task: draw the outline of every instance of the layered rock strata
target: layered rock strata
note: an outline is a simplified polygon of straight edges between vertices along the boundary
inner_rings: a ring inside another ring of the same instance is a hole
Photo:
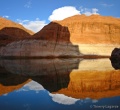
[[[35,39],[19,41],[17,42],[13,42],[4,47],[0,49],[0,55],[5,57],[6,56],[10,57],[8,56],[29,57],[48,57],[52,56],[56,57],[63,56],[79,56],[80,54],[79,49],[77,45],[73,45],[70,41],[70,36],[68,28],[59,24],[55,23],[50,23],[49,26],[50,26],[49,29],[50,30],[48,34],[48,32],[44,32],[40,39],[36,38],[33,36]]]
[[[106,55],[110,56],[110,55],[112,51],[115,47],[119,47],[120,45],[120,19],[118,18],[111,17],[107,16],[93,15],[89,16],[81,15],[76,15],[65,19],[61,21],[55,21],[52,23],[46,26],[40,31],[32,36],[34,37],[32,38],[40,39],[44,38],[45,39],[53,40],[52,30],[54,30],[54,32],[58,32],[58,26],[56,26],[56,23],[61,24],[59,25],[64,26],[68,28],[70,37],[70,42],[74,45],[78,45],[80,53],[87,55]],[[63,37],[65,36],[61,33],[59,33],[59,36]],[[55,36],[58,34],[54,35]]]
[[[65,52],[66,50],[67,55],[78,55],[79,52],[79,54],[80,55],[105,55],[110,56],[113,49],[120,46],[120,19],[118,18],[101,16],[99,15],[93,15],[89,16],[81,15],[76,15],[65,19],[61,21],[56,21],[52,22],[47,25],[41,30],[37,33],[32,36],[31,39],[32,40],[34,39],[42,41],[47,42],[47,46],[51,45],[51,42],[53,46],[52,46],[44,50],[45,56],[53,55],[54,56],[58,55],[58,51],[54,51],[57,49],[57,45],[59,47],[59,55],[63,54],[62,55],[64,56],[63,52]],[[29,43],[33,41],[22,41],[26,43],[21,44],[26,46],[24,46],[24,49],[20,48],[15,49],[11,46],[9,45],[5,47],[6,52],[5,57],[8,53],[8,56],[10,52],[9,50],[11,50],[12,56],[15,56],[17,52],[20,53],[20,51],[27,52],[23,50],[25,50],[26,47],[26,50],[30,50],[30,48],[26,45],[31,44]],[[69,48],[77,50],[78,52],[77,52],[74,51],[69,54],[69,50],[66,49],[67,46],[71,46]],[[12,45],[16,46],[14,47],[19,47],[20,44],[15,42],[14,43],[10,45]],[[45,48],[44,47],[44,46],[40,44],[41,47],[38,46],[35,48],[39,48],[39,52],[40,51],[42,51],[40,48]],[[36,51],[37,56],[41,56],[41,54],[37,54],[38,52]],[[33,44],[34,46],[34,41],[30,46],[31,48]],[[4,56],[4,51],[0,54]],[[65,45],[65,48],[61,48],[63,47],[62,44]],[[47,51],[51,50],[51,53],[47,52]],[[22,53],[21,56],[24,56]],[[59,46],[58,45],[61,45],[61,47]],[[32,50],[31,53],[33,53]],[[73,44],[73,48],[72,46]]]

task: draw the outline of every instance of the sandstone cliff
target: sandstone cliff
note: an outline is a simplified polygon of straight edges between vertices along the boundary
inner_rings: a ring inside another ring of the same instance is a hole
[[[53,21],[55,22],[51,25],[48,25],[44,27],[41,31],[35,34],[34,37],[39,38],[41,38],[43,35],[46,39],[50,36],[51,37],[53,31],[51,30],[58,31],[59,31],[58,27],[54,24],[57,23],[63,26],[69,27],[68,28],[70,36],[70,40],[72,43],[76,43],[91,44],[105,43],[113,44],[120,43],[120,19],[118,18],[110,17],[106,16],[94,15],[89,16],[81,15],[76,15],[65,19],[61,21]],[[59,37],[60,36],[64,38],[66,35],[62,33],[59,33]]]
[[[62,26],[67,27],[68,32],[69,30],[70,42],[74,45],[78,45],[79,49],[79,52],[86,55],[105,55],[110,56],[113,49],[120,46],[120,19],[108,16],[93,15],[89,16],[81,15],[76,15],[65,19],[61,21],[54,21],[51,23],[45,26],[42,30],[37,33],[33,35],[33,38],[40,39],[52,40],[52,38],[54,38],[58,36],[64,39],[64,41],[67,35],[68,37],[68,35],[65,29],[64,29],[64,33],[60,30],[63,30],[63,29],[60,29],[56,24],[56,23],[61,25]]]
[[[31,41],[29,40],[17,42],[13,42],[13,43],[1,49],[0,52],[1,56],[50,56],[69,56],[92,55],[105,55],[110,56],[113,49],[120,46],[120,19],[118,18],[101,16],[99,15],[93,15],[89,16],[81,15],[76,15],[65,19],[61,21],[54,21],[45,26],[42,30],[35,34],[31,37]],[[40,43],[35,43],[35,42],[39,42]],[[36,41],[34,40],[32,39],[36,39]]]
[[[5,45],[14,41],[21,40],[28,38],[32,35],[35,34],[31,31],[26,29],[21,25],[17,23],[11,21],[4,18],[0,18],[0,46],[5,46]]]
[[[32,35],[32,39],[28,40],[19,41],[17,42],[13,42],[9,44],[5,47],[2,47],[0,50],[0,55],[3,56],[9,56],[26,57],[47,57],[52,56],[56,57],[61,56],[79,56],[80,54],[79,49],[77,45],[73,45],[70,41],[70,36],[68,28],[57,23],[52,23],[48,24],[50,31],[49,33],[45,32],[43,34],[40,38],[40,39],[33,36]]]

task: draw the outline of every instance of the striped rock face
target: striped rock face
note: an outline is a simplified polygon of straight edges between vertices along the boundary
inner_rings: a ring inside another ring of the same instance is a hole
[[[32,36],[30,40],[25,40],[18,42],[14,42],[11,44],[1,49],[1,52],[0,52],[2,56],[66,56],[64,55],[70,56],[87,55],[105,55],[110,56],[113,49],[120,46],[120,36],[119,38],[120,32],[120,19],[118,18],[108,17],[97,15],[86,16],[84,15],[77,15],[65,19],[61,21],[55,21],[50,23],[37,33]],[[36,39],[36,41],[34,40],[32,39]]]

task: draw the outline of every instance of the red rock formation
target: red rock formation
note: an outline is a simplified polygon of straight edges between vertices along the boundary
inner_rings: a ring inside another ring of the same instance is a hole
[[[60,25],[61,24],[54,22],[52,22],[46,26],[39,32],[35,34],[34,34],[32,38],[36,38],[37,39],[50,41],[59,42],[66,42],[70,43],[70,34],[68,28],[68,27]]]
[[[76,43],[93,44],[101,43],[106,44],[113,44],[120,43],[120,36],[119,38],[120,32],[120,19],[118,18],[108,17],[97,15],[86,16],[84,15],[76,15],[65,19],[61,21],[55,21],[51,23],[46,26],[40,31],[33,36],[36,38],[42,39],[42,37],[49,40],[50,38],[50,40],[55,38],[55,36],[59,36],[64,38],[65,39],[67,35],[67,31],[60,27],[56,25],[56,23],[60,24],[62,26],[68,27],[68,28],[70,35],[70,40],[72,43]],[[64,31],[64,32],[62,31],[63,29]]]
[[[26,40],[10,43],[12,44],[7,45],[7,46],[0,49],[0,55],[3,56],[9,57],[9,56],[26,57],[51,57],[66,56],[70,56],[75,57],[80,55],[79,49],[77,45],[73,45],[70,41],[70,36],[68,28],[57,23],[50,23],[48,28],[49,32],[49,33],[45,31],[45,32],[40,31],[42,32],[40,38],[34,36],[37,36],[37,34],[31,37],[34,38],[30,40]],[[32,40],[36,38],[38,40]],[[39,36],[39,32],[38,35]]]
[[[22,40],[28,38],[32,35],[35,34],[31,31],[26,29],[21,25],[17,23],[11,21],[4,18],[0,18],[0,46],[3,46],[11,42],[18,40]]]
[[[84,15],[76,15],[65,19],[61,21],[55,21],[50,23],[37,33],[30,37],[31,41],[27,40],[25,41],[15,42],[0,50],[1,57],[2,56],[28,56],[26,57],[37,56],[69,56],[92,55],[100,55],[104,56],[105,55],[110,56],[111,52],[115,47],[119,47],[120,41],[120,36],[119,38],[120,32],[120,19],[118,18],[108,17],[97,15],[86,16]],[[36,39],[36,41],[35,41],[31,39]],[[24,39],[23,37],[19,39]],[[18,32],[17,32],[17,33],[21,34]]]

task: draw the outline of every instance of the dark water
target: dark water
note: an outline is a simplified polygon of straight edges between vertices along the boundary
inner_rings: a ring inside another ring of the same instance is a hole
[[[1,58],[0,63],[0,110],[120,110],[120,78],[119,62],[112,62],[108,59],[98,59],[94,60],[84,59],[36,59],[32,60],[32,59],[27,60],[21,59],[23,60],[2,60]],[[117,67],[117,70],[114,69]]]

